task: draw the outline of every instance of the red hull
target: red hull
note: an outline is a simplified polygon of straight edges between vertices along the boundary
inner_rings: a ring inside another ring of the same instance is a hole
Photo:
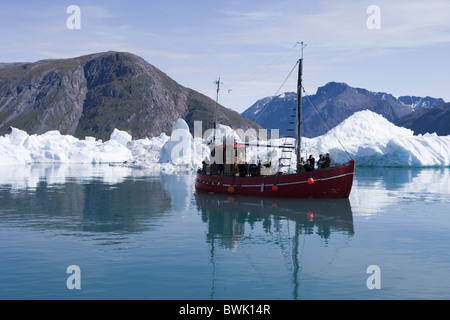
[[[348,198],[352,189],[355,167],[355,162],[353,160],[344,165],[329,168],[306,173],[275,176],[241,177],[214,176],[197,173],[195,185],[197,191],[203,192],[253,196],[295,198]],[[310,184],[308,182],[310,178],[314,178],[314,183]]]

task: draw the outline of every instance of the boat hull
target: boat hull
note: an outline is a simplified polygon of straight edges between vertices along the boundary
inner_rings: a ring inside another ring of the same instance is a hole
[[[306,173],[272,176],[246,177],[214,176],[208,175],[201,173],[197,173],[195,184],[196,190],[200,192],[269,197],[296,198],[348,198],[352,188],[355,169],[355,161],[352,160],[346,164],[338,166]],[[310,178],[314,180],[312,184]]]

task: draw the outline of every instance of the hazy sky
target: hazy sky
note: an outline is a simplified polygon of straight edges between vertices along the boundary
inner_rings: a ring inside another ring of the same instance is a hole
[[[117,0],[87,1],[82,0],[26,1],[17,0],[0,3],[0,62],[32,62],[43,59],[75,57],[86,54],[111,50],[131,52],[142,57],[182,85],[194,89],[215,99],[215,81],[220,76],[223,83],[219,103],[241,113],[258,99],[275,94],[299,58],[301,48],[295,44],[302,40],[307,46],[304,51],[304,86],[308,94],[314,94],[317,88],[331,81],[344,82],[352,86],[391,93],[396,96],[409,95],[439,97],[450,102],[450,0],[410,0],[372,1],[350,0],[333,1],[271,0],[220,0],[171,0],[157,1]],[[69,29],[66,22],[71,15],[66,12],[70,4],[80,7],[80,29]],[[295,72],[280,92],[297,90]],[[380,11],[368,10],[375,4]]]

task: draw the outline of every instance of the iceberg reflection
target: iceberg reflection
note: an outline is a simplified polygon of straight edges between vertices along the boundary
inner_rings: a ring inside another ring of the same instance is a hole
[[[27,226],[39,230],[55,230],[71,236],[107,234],[120,235],[145,231],[160,217],[172,208],[171,196],[160,182],[159,174],[153,175],[143,170],[120,167],[81,165],[55,166],[37,165],[39,166],[11,167],[8,172],[2,171],[0,178],[0,201],[2,205],[0,209],[2,223]]]

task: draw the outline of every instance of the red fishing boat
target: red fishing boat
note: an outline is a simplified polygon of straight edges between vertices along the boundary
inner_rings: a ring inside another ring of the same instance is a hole
[[[271,176],[266,176],[248,177],[207,175],[199,172],[196,179],[195,184],[196,190],[201,192],[222,193],[241,195],[281,197],[294,198],[348,198],[350,194],[352,186],[355,167],[355,162],[352,160],[347,164],[306,173]]]
[[[301,120],[302,92],[302,72],[303,56],[298,61],[298,78],[296,115],[295,146],[286,144],[277,147],[282,148],[284,152],[291,150],[296,152],[297,165],[295,169],[271,175],[261,174],[261,169],[251,172],[247,169],[244,174],[237,168],[245,163],[242,159],[248,144],[220,145],[211,146],[211,152],[215,154],[223,152],[224,165],[213,163],[198,171],[195,183],[196,190],[200,192],[268,197],[299,198],[348,198],[352,188],[355,169],[355,161],[351,160],[344,164],[314,170],[307,173],[301,163]],[[215,117],[214,133],[216,129],[217,116]],[[290,157],[280,158],[280,165],[282,160],[292,158]],[[219,91],[220,79],[217,83],[217,91]],[[215,139],[211,140],[215,143]]]

